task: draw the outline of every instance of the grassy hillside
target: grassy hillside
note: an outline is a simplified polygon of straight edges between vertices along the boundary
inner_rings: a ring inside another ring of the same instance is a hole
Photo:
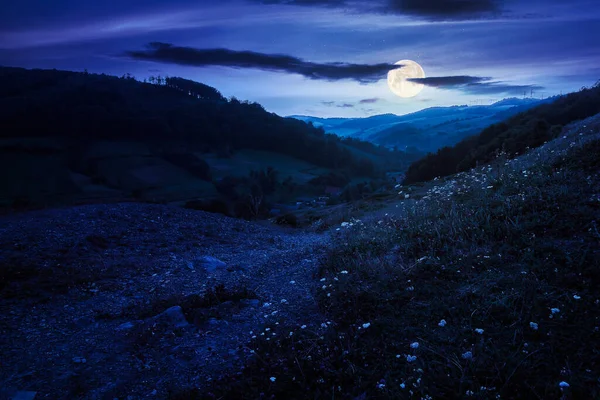
[[[212,398],[306,398],[306,392],[317,398],[361,399],[370,398],[448,398],[509,399],[534,398],[590,399],[600,397],[598,374],[600,366],[599,290],[600,234],[597,222],[600,218],[600,115],[565,129],[561,138],[512,161],[463,173],[429,187],[416,199],[411,195],[396,201],[396,212],[361,221],[350,218],[341,225],[315,279],[315,300],[326,315],[324,320],[305,321],[301,327],[270,323],[263,333],[254,332],[251,351],[256,357],[242,370],[229,374],[213,384]],[[203,398],[199,392],[184,389],[177,398]]]
[[[468,170],[476,166],[490,162],[501,154],[506,157],[511,158],[523,153],[528,149],[536,147],[558,136],[563,126],[572,122],[592,116],[600,111],[600,84],[596,83],[595,87],[582,89],[581,91],[563,96],[550,103],[540,105],[500,123],[492,125],[477,135],[464,139],[452,147],[443,147],[434,154],[430,154],[411,165],[407,171],[405,183],[411,183],[430,180],[436,177],[446,176],[459,172]]]

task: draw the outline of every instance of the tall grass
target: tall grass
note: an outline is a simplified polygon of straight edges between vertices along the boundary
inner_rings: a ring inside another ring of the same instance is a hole
[[[342,226],[320,268],[316,298],[327,320],[306,322],[305,328],[276,325],[255,333],[251,343],[252,361],[244,370],[215,382],[209,397],[222,398],[438,398],[573,398],[600,399],[600,236],[597,225],[600,218],[600,178],[598,174],[600,140],[570,149],[563,157],[523,170],[509,163],[499,172],[490,166],[459,176],[430,189],[424,197],[406,208],[405,214],[366,223],[358,221]]]

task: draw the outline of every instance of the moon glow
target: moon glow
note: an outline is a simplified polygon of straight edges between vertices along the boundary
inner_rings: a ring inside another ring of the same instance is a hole
[[[402,60],[395,63],[397,65],[403,65],[403,67],[389,71],[387,77],[388,85],[391,91],[399,97],[408,98],[413,97],[420,93],[424,85],[419,83],[412,82],[407,80],[409,78],[425,78],[425,74],[423,68],[417,63],[411,60]]]

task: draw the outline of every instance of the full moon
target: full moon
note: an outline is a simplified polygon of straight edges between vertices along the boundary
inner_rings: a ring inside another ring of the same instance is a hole
[[[407,80],[409,78],[425,78],[425,74],[423,68],[417,63],[411,60],[402,60],[395,63],[397,65],[403,65],[403,67],[389,71],[387,78],[389,89],[398,96],[405,98],[413,97],[420,93],[424,85],[419,83],[412,82]]]

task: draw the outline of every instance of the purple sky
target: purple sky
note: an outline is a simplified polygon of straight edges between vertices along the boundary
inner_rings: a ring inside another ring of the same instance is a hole
[[[303,114],[322,116],[363,116],[385,113],[403,114],[428,107],[470,103],[477,100],[487,103],[507,97],[533,93],[537,97],[578,90],[583,86],[592,86],[600,77],[600,7],[597,0],[497,0],[175,0],[171,1],[145,0],[19,0],[3,6],[0,16],[0,65],[98,72],[120,75],[130,73],[141,79],[153,75],[181,76],[214,86],[225,95],[259,102],[268,110],[282,115]],[[421,64],[426,73],[425,88],[417,97],[405,99],[396,96],[387,88],[386,75],[389,65],[401,59],[411,59]]]

